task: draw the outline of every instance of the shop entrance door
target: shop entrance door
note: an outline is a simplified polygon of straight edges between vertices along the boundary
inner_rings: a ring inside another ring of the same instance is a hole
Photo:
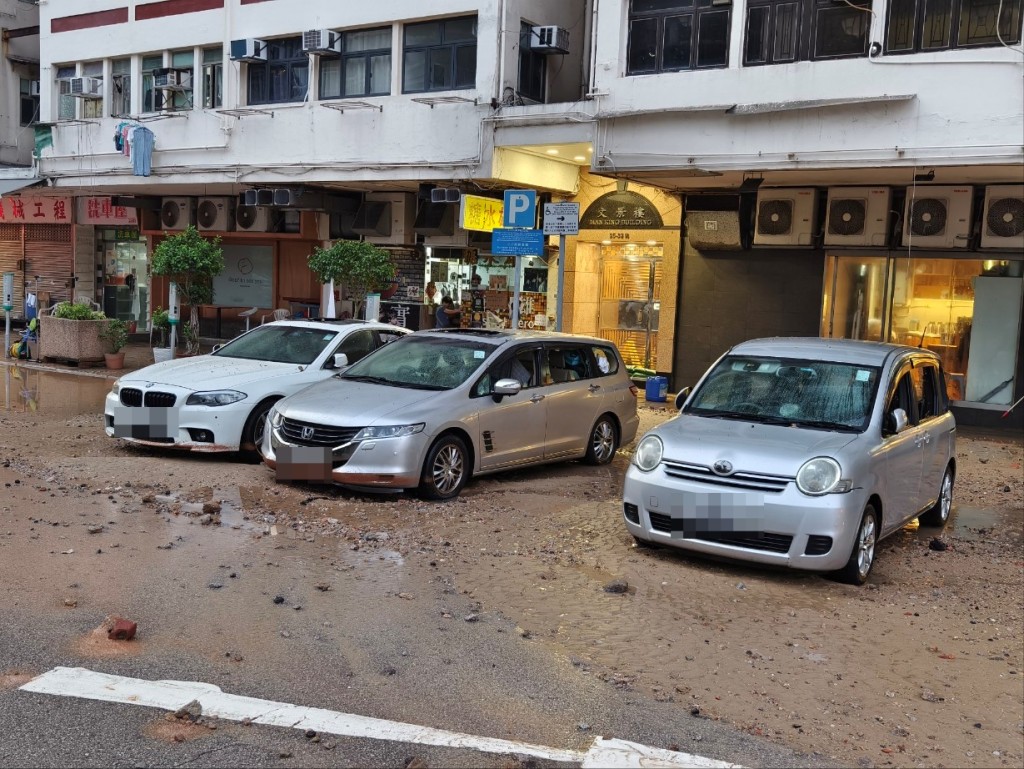
[[[886,287],[887,283],[887,258],[882,256],[836,256],[828,258],[826,266],[821,336],[825,337],[877,341],[887,341],[886,332],[889,323]]]
[[[627,365],[657,370],[657,338],[659,322],[663,248],[659,245],[643,247],[631,244],[602,247],[602,282],[599,324],[600,336],[616,343]]]

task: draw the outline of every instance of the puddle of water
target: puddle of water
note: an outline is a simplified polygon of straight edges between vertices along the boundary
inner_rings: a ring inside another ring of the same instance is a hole
[[[996,538],[1009,538],[1019,543],[1024,541],[1024,530],[1022,530],[1020,514],[1009,510],[987,509],[961,505],[953,509],[947,529],[951,528],[953,535],[965,540],[978,541]]]
[[[111,381],[104,378],[86,377],[35,370],[14,366],[2,366],[3,408],[7,411],[32,413],[40,412],[50,416],[65,417],[102,413],[104,399],[111,386]]]

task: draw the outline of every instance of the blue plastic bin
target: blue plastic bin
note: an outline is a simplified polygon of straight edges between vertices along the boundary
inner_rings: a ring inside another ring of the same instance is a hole
[[[649,376],[646,381],[645,394],[646,401],[657,402],[665,402],[667,398],[668,379],[664,376]]]

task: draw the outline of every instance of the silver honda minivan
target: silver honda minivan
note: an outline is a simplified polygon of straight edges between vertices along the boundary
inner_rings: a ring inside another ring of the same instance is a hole
[[[919,516],[924,525],[944,526],[950,513],[956,468],[954,417],[950,414],[940,358],[928,350],[881,343],[811,338],[776,338],[747,341],[727,351],[702,377],[692,392],[684,389],[675,400],[681,413],[647,433],[638,444],[624,482],[624,522],[639,544],[660,544],[728,558],[827,572],[855,585],[865,582],[873,565],[876,543]]]
[[[638,429],[637,394],[618,349],[609,340],[557,333],[475,329],[436,329],[415,332],[384,346],[333,377],[275,403],[261,449],[266,464],[276,470],[277,479],[334,483],[366,490],[415,489],[428,499],[455,498],[470,477],[535,464],[580,458],[592,464],[610,463],[618,447],[633,440]]]

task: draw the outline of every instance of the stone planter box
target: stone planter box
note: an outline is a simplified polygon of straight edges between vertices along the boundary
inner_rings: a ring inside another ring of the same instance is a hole
[[[105,360],[104,356],[109,348],[100,335],[106,327],[108,320],[69,320],[44,314],[40,316],[40,359],[90,364],[103,364]]]

